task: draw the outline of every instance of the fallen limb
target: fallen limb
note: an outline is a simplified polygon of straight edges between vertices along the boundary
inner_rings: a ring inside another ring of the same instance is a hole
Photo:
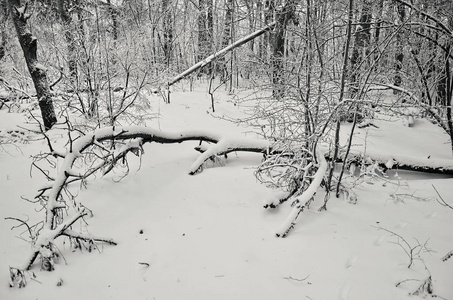
[[[365,156],[373,161],[378,163],[384,170],[391,169],[408,170],[418,172],[434,173],[439,174],[453,175],[453,160],[449,159],[439,159],[428,157],[418,157],[396,154],[388,154],[375,152],[368,150]],[[354,151],[347,160],[354,161],[360,164],[365,153]],[[391,166],[389,166],[389,161],[392,161]]]
[[[296,204],[284,222],[279,230],[277,230],[276,235],[278,237],[286,237],[289,232],[293,229],[296,224],[297,219],[300,214],[307,208],[309,208],[309,206],[313,200],[317,190],[320,186],[327,170],[328,165],[326,160],[324,156],[324,152],[318,149],[317,152],[317,159],[319,163],[318,169],[315,174],[311,183],[307,189],[299,196],[294,199]]]
[[[226,154],[235,151],[243,151],[259,153],[268,153],[270,145],[267,141],[248,139],[240,139],[224,138],[217,134],[206,131],[189,131],[174,133],[165,132],[146,127],[132,126],[128,127],[107,127],[96,130],[92,133],[73,138],[73,132],[69,132],[69,142],[66,153],[56,151],[45,134],[50,152],[42,157],[52,156],[56,159],[64,159],[55,177],[47,177],[50,181],[40,188],[36,197],[42,200],[46,212],[43,228],[32,237],[32,250],[28,258],[21,266],[10,268],[11,286],[17,286],[22,287],[26,285],[26,275],[38,257],[41,259],[41,270],[52,271],[58,255],[54,242],[59,236],[66,236],[80,243],[82,241],[90,243],[103,242],[112,245],[118,244],[112,239],[97,237],[89,234],[77,232],[71,229],[72,225],[87,214],[84,208],[74,207],[76,212],[70,218],[66,217],[69,205],[69,199],[65,199],[66,194],[61,192],[71,183],[86,179],[97,172],[103,171],[103,176],[111,171],[118,161],[126,159],[126,155],[130,152],[139,155],[143,153],[143,144],[153,142],[164,144],[179,143],[186,141],[197,141],[210,143],[205,147],[200,145],[197,149],[201,154],[189,169],[189,174],[193,175],[201,171],[205,161],[213,157]],[[94,162],[84,171],[74,167],[76,161],[80,159],[87,165],[86,155],[93,154]]]
[[[225,138],[220,140],[215,144],[213,144],[206,148],[198,146],[194,149],[202,153],[192,165],[189,170],[189,174],[192,175],[196,174],[200,169],[205,161],[215,156],[222,156],[232,152],[240,152],[238,151],[261,153],[265,154],[269,152],[270,146],[269,142],[262,140],[236,139]]]
[[[264,27],[242,38],[230,45],[226,47],[207,57],[189,68],[182,73],[173,78],[168,84],[168,87],[176,83],[182,79],[187,76],[206,65],[210,63],[214,60],[219,58],[223,56],[230,51],[236,48],[241,46],[246,43],[273,29],[277,22],[272,22]]]

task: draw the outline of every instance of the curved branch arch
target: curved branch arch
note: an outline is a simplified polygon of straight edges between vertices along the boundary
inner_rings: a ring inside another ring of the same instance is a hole
[[[143,152],[142,148],[145,143],[154,142],[164,144],[181,143],[187,141],[200,141],[200,145],[194,149],[202,153],[189,168],[188,174],[193,175],[201,171],[205,161],[213,157],[226,154],[235,151],[243,151],[267,154],[271,145],[266,141],[247,138],[226,138],[208,131],[187,131],[174,133],[157,130],[152,128],[137,126],[130,126],[126,127],[108,127],[99,129],[70,141],[67,153],[61,153],[54,150],[49,141],[50,155],[64,160],[54,180],[40,189],[36,197],[46,197],[44,226],[35,238],[30,256],[22,266],[10,268],[11,286],[25,286],[25,271],[31,268],[38,256],[42,258],[42,269],[53,271],[53,261],[55,257],[54,240],[60,236],[67,236],[78,241],[83,240],[91,243],[98,242],[103,242],[113,245],[117,244],[113,239],[97,237],[84,233],[80,233],[71,229],[72,225],[88,213],[83,207],[73,215],[66,218],[61,212],[68,207],[62,193],[63,189],[69,184],[76,181],[85,179],[97,172],[103,170],[104,175],[108,173],[120,159],[124,158],[128,152]],[[97,147],[108,154],[100,158],[100,162],[93,166],[83,174],[74,168],[76,160],[83,157],[85,151],[91,147]],[[116,149],[109,149],[101,143],[107,141],[123,141],[122,146]],[[201,144],[201,142],[209,142],[207,146]]]

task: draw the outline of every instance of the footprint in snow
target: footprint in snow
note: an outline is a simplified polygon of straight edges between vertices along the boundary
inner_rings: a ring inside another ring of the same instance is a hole
[[[357,260],[357,256],[354,256],[350,258],[349,257],[348,261],[347,261],[345,266],[347,267],[345,268],[349,268],[352,267]]]
[[[382,242],[386,239],[386,236],[384,235],[382,235],[374,241],[374,245],[379,246],[383,243]]]

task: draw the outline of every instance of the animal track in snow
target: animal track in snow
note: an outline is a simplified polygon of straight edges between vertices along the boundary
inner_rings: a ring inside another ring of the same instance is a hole
[[[357,260],[357,256],[354,256],[350,258],[349,257],[348,261],[347,261],[345,266],[347,267],[345,268],[349,268],[352,267]]]
[[[374,241],[374,243],[376,246],[380,246],[385,239],[387,237],[384,235],[382,235]]]

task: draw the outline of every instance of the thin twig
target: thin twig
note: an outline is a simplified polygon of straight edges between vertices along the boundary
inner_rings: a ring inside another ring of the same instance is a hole
[[[308,275],[304,278],[301,279],[292,277],[293,276],[283,277],[283,279],[292,280],[300,282],[302,282],[309,278],[310,274]]]
[[[32,232],[31,227],[27,224],[28,220],[24,221],[20,219],[12,217],[6,217],[5,220],[14,220],[19,222],[22,223],[16,226],[14,226],[10,229],[14,229],[22,226],[26,226],[27,228],[31,239],[34,239],[34,236]]]
[[[439,201],[436,197],[437,202],[441,205],[446,207],[450,207],[448,208],[453,209],[453,207],[445,201],[436,188],[432,183],[432,186],[441,200]]]

